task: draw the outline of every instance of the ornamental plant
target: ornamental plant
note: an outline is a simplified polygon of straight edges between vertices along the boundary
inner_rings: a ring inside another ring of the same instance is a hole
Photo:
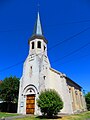
[[[87,107],[87,108],[90,112],[90,92],[88,92],[85,96],[86,103]]]
[[[55,90],[49,89],[50,90],[46,90],[41,92],[37,101],[38,107],[40,107],[40,109],[43,115],[46,115],[51,117],[51,116],[59,114],[57,113],[60,112],[60,111],[63,107],[63,102],[60,96]]]

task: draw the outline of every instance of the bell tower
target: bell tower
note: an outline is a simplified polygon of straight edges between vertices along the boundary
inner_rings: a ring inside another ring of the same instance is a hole
[[[23,71],[22,76],[20,80],[19,94],[18,103],[18,113],[23,114],[40,114],[37,112],[40,112],[36,103],[37,98],[41,91],[45,90],[48,86],[49,84],[48,80],[49,80],[48,76],[49,72],[50,64],[47,54],[47,41],[44,36],[43,33],[42,26],[41,24],[39,12],[37,14],[37,18],[35,24],[33,33],[29,40],[29,53],[24,63],[23,67]],[[32,105],[32,103],[30,99],[32,99],[33,103]]]
[[[30,39],[29,40],[29,47],[30,45],[29,51],[29,55],[34,55],[32,54],[37,55],[43,55],[43,54],[47,56],[47,41],[45,37],[44,38],[43,33],[42,26],[39,13],[38,11],[36,23],[35,24],[33,33]]]

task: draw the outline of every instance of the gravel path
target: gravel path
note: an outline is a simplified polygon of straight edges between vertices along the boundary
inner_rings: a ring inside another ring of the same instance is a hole
[[[30,115],[21,115],[17,116],[9,117],[1,118],[0,120],[12,120],[18,118],[23,118],[27,116],[32,116]]]

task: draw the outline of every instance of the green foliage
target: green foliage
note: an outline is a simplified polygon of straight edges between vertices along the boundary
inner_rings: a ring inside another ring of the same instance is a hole
[[[40,107],[42,114],[49,116],[57,115],[59,111],[63,108],[63,104],[62,99],[61,99],[59,94],[54,90],[51,89],[49,90],[42,91],[40,95],[39,94],[39,99],[37,101],[39,107]]]
[[[13,77],[8,77],[10,78],[5,78],[0,85],[0,99],[1,99],[6,102],[17,102],[19,89],[19,78]]]
[[[90,110],[90,92],[88,92],[85,96],[86,101],[87,109]]]

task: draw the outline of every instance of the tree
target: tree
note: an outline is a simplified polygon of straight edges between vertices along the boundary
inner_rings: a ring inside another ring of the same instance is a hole
[[[90,92],[89,92],[85,95],[86,105],[87,105],[87,109],[90,110]]]
[[[59,111],[63,108],[63,104],[62,99],[61,99],[59,94],[54,90],[51,89],[49,90],[42,91],[40,95],[39,94],[39,99],[37,100],[38,106],[39,107],[40,107],[42,114],[45,115],[50,116],[57,115]]]
[[[0,98],[4,101],[9,103],[12,102],[12,103],[17,102],[18,98],[19,86],[19,78],[14,77],[10,76],[12,77],[6,78],[4,79],[0,85]]]

